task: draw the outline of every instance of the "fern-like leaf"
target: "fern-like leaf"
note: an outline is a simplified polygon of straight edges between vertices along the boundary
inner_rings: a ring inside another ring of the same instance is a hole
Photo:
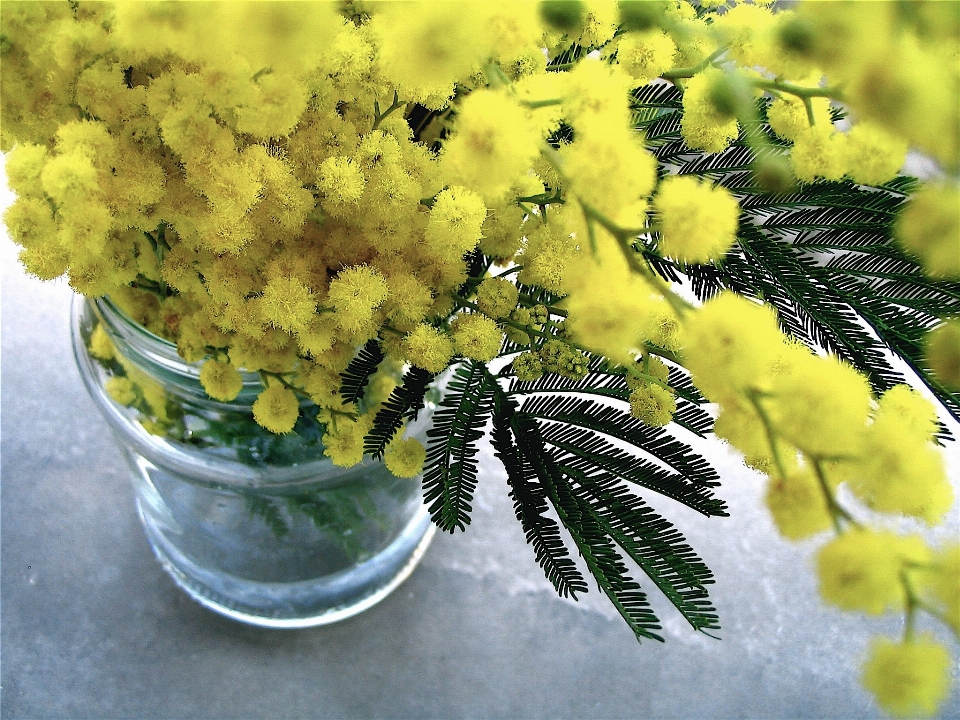
[[[376,372],[377,368],[384,358],[383,352],[378,340],[374,338],[369,340],[341,374],[341,381],[340,394],[344,402],[351,403],[359,402],[363,398],[369,378]]]
[[[575,494],[553,458],[546,448],[537,421],[521,412],[514,419],[515,436],[521,453],[528,458],[532,467],[564,526],[570,534],[586,564],[599,586],[639,639],[664,639],[653,631],[661,629],[658,619],[652,610],[646,595],[630,576],[614,545],[594,516],[590,507]]]
[[[376,458],[381,458],[386,447],[403,425],[404,420],[413,420],[417,418],[419,411],[424,406],[424,398],[429,385],[435,377],[434,373],[413,366],[403,377],[400,384],[396,387],[375,416],[372,429],[364,439],[364,452]]]
[[[441,530],[453,532],[458,528],[463,530],[470,521],[471,503],[477,480],[477,441],[483,437],[483,428],[493,410],[493,393],[496,382],[483,363],[469,360],[459,367],[448,385],[445,396],[434,416],[433,426],[427,433],[429,440],[423,479],[425,499],[434,521]]]
[[[493,421],[492,444],[498,457],[506,470],[510,496],[514,501],[514,511],[524,531],[528,543],[533,548],[537,562],[560,595],[576,598],[577,593],[587,593],[587,585],[570,557],[561,537],[559,525],[547,514],[546,490],[538,478],[528,458],[519,452],[513,436],[513,424],[517,409],[516,403],[498,388],[495,392]]]
[[[710,489],[719,486],[719,475],[706,461],[660,428],[653,428],[615,407],[600,404],[588,399],[556,397],[535,397],[527,400],[522,407],[523,412],[568,428],[572,435],[550,433],[549,437],[564,443],[575,442],[585,435],[571,430],[574,426],[613,437],[651,455],[664,465],[673,470],[676,477],[682,478],[680,490],[674,477],[659,468],[651,482],[666,482],[670,484],[669,495],[709,515],[727,515],[725,503],[715,497]],[[664,488],[650,487],[662,493]]]
[[[620,483],[615,476],[604,473],[592,476],[561,464],[560,468],[572,481],[572,489],[590,508],[594,516],[605,532],[613,539],[656,585],[696,630],[719,629],[718,618],[705,586],[714,583],[712,574],[700,558],[695,554],[679,531]]]

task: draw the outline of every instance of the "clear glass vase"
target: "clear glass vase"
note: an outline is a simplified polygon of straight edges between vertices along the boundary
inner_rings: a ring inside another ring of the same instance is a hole
[[[107,299],[74,298],[72,317],[73,346],[80,372],[93,399],[113,429],[130,467],[140,519],[155,555],[177,584],[200,603],[228,617],[259,626],[291,628],[328,624],[357,614],[383,599],[414,570],[436,531],[423,504],[420,479],[400,479],[370,457],[351,469],[339,468],[323,455],[322,431],[307,407],[292,434],[275,436],[253,422],[251,407],[262,387],[258,375],[245,374],[243,390],[232,403],[211,400],[199,384],[199,363],[185,363],[175,346],[132,321]],[[407,433],[423,440],[430,417],[430,405]],[[112,342],[112,350],[90,342],[99,324]]]

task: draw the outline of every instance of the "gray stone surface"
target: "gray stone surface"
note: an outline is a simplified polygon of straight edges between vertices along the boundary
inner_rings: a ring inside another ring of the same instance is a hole
[[[438,536],[419,568],[393,595],[364,614],[334,626],[298,631],[264,630],[237,624],[202,608],[184,595],[154,560],[135,515],[132,490],[109,432],[83,389],[69,350],[68,307],[71,292],[64,282],[42,284],[21,274],[12,242],[2,238],[2,484],[0,490],[2,533],[2,715],[7,718],[161,718],[702,717],[874,717],[880,713],[857,682],[859,664],[870,634],[900,631],[896,620],[863,618],[828,610],[818,603],[810,556],[817,543],[789,544],[778,538],[761,505],[762,481],[716,442],[704,449],[722,472],[732,518],[707,520],[669,501],[656,503],[678,524],[718,577],[712,593],[724,624],[719,641],[695,633],[657,597],[667,643],[638,643],[595,588],[579,603],[558,599],[542,576],[514,518],[497,460],[486,450],[472,524],[465,534]],[[955,536],[960,525],[956,506],[939,537]],[[960,699],[955,691],[943,715],[960,718]],[[951,447],[953,480],[958,481],[956,449]]]

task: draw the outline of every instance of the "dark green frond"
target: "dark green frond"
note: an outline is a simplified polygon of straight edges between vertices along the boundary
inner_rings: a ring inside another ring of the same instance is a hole
[[[459,367],[447,387],[445,396],[434,416],[433,426],[427,433],[429,440],[423,479],[425,499],[435,523],[441,530],[453,532],[458,528],[463,530],[470,521],[471,503],[477,480],[477,441],[483,437],[483,429],[493,409],[493,393],[496,382],[482,362],[468,361]]]
[[[647,575],[696,630],[719,629],[718,618],[705,586],[714,582],[711,572],[673,525],[661,517],[613,476],[605,473],[589,476],[577,470],[560,465],[561,471],[570,478],[573,491],[591,510],[603,529]]]
[[[520,452],[527,458],[564,526],[568,531],[595,580],[639,639],[663,639],[653,631],[661,629],[659,622],[640,586],[630,577],[621,557],[593,513],[589,505],[574,494],[567,479],[559,469],[555,460],[546,449],[536,421],[520,412],[513,418],[514,433]]]
[[[651,427],[613,406],[598,403],[592,400],[573,397],[531,397],[525,401],[522,407],[523,412],[541,419],[569,426],[576,426],[613,437],[649,454],[684,478],[691,488],[700,488],[704,494],[695,502],[702,507],[714,506],[716,511],[707,514],[725,514],[725,504],[715,499],[709,489],[719,486],[720,478],[716,471],[701,457],[692,452],[686,445],[674,439],[664,429]]]
[[[341,374],[341,381],[340,394],[344,402],[353,403],[359,402],[363,397],[369,379],[376,371],[384,356],[379,341],[375,338],[369,340]]]
[[[434,374],[417,367],[411,367],[374,417],[373,427],[364,440],[364,453],[377,458],[381,458],[387,444],[392,440],[398,430],[402,427],[404,420],[415,420],[424,404],[424,397],[430,384],[435,378]]]
[[[549,423],[543,426],[542,433],[544,440],[558,450],[558,462],[589,474],[607,472],[627,481],[677,501],[707,516],[726,516],[726,505],[714,496],[709,487],[693,483],[682,475],[642,457],[638,457],[615,446],[593,432],[576,426]]]
[[[577,593],[587,593],[587,585],[570,557],[561,537],[559,526],[553,519],[545,514],[548,509],[545,490],[527,457],[520,453],[514,441],[512,425],[518,406],[500,390],[495,393],[493,422],[492,443],[496,454],[506,469],[510,495],[514,502],[515,513],[544,573],[560,595],[576,598]]]

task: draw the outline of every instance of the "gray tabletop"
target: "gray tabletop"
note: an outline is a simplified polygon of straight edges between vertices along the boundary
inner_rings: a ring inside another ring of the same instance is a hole
[[[707,520],[681,506],[657,503],[678,524],[718,577],[712,593],[723,624],[720,641],[693,632],[660,598],[653,598],[664,625],[665,643],[638,642],[595,588],[578,603],[559,599],[543,577],[513,515],[502,471],[486,449],[471,525],[466,533],[438,535],[415,573],[381,604],[341,624],[306,630],[267,630],[240,625],[202,608],[181,592],[153,558],[136,516],[132,489],[110,432],[85,393],[69,350],[68,313],[71,292],[65,282],[42,283],[24,276],[16,262],[16,249],[6,237],[0,240],[2,255],[2,654],[2,714],[8,718],[580,717],[874,717],[879,711],[858,684],[859,666],[870,634],[901,630],[895,619],[868,619],[827,609],[818,602],[810,558],[816,543],[790,544],[778,538],[761,504],[763,483],[718,442],[704,447],[724,478],[721,494],[731,505],[732,518]],[[934,537],[956,537],[960,523],[957,507]],[[960,693],[955,691],[942,715],[960,718]],[[952,479],[960,487],[956,448],[951,448]]]

